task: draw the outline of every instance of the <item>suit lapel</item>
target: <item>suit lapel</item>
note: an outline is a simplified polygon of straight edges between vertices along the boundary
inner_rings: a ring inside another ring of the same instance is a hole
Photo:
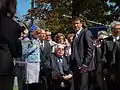
[[[81,36],[84,32],[84,30],[82,29],[79,34],[76,40],[76,42],[77,44]]]
[[[59,67],[57,66],[59,66],[57,61],[58,59],[56,56],[55,59],[56,70],[59,72]]]

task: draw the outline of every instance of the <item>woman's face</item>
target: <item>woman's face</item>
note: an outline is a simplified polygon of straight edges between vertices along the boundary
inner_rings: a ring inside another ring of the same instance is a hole
[[[69,39],[69,43],[72,43],[73,41],[73,37],[70,37]]]
[[[63,44],[64,44],[64,37],[62,36],[61,35],[58,39],[58,43]]]

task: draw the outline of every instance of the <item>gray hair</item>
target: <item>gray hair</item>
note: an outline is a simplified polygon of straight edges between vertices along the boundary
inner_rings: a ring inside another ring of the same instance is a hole
[[[110,25],[112,29],[115,25],[120,25],[120,22],[118,21],[113,21]]]
[[[54,48],[55,54],[58,48],[58,46],[61,46],[65,48],[65,45],[63,44],[58,43],[54,45]]]

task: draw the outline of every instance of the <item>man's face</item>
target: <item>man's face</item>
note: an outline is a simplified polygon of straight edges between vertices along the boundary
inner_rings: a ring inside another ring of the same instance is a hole
[[[51,32],[46,32],[46,40],[49,40],[47,41],[51,40]]]
[[[113,35],[116,36],[120,36],[120,23],[119,25],[115,25],[113,29],[115,29],[113,31]]]
[[[40,34],[38,34],[39,39],[41,40],[45,40],[46,38],[46,34],[44,30],[42,30],[41,29]]]
[[[64,54],[64,45],[60,44],[61,45],[57,45],[57,52],[56,50],[57,56],[63,56]]]
[[[76,21],[72,21],[72,26],[75,31],[79,31],[81,29],[82,25],[83,24],[79,21],[81,20],[74,20]]]

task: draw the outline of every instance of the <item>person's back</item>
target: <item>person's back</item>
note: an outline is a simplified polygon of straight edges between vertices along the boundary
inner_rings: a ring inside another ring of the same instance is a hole
[[[0,90],[13,90],[14,80],[14,75],[15,75],[14,71],[14,67],[13,58],[17,58],[21,56],[21,43],[19,39],[18,40],[19,35],[18,35],[21,28],[16,22],[12,20],[12,19],[16,12],[16,0],[0,0]]]
[[[18,47],[22,47],[17,45],[21,44],[20,43],[18,39],[17,39],[19,35],[17,34],[20,29],[20,26],[11,19],[9,17],[5,16],[4,15],[1,19],[1,23],[0,30],[1,34],[0,32],[0,53],[1,51],[0,56],[0,68],[1,66],[0,70],[0,74],[4,74],[11,73],[11,71],[13,67],[13,58],[16,58],[20,56],[20,52],[16,50]]]

